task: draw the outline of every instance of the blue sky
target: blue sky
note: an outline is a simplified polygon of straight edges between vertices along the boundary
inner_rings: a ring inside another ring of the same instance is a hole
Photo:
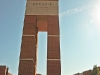
[[[96,65],[100,66],[100,0],[59,0],[59,12],[60,16],[59,20],[60,24],[60,38],[61,56],[61,63],[62,75],[72,75],[78,72],[81,72],[87,70],[92,69],[93,65],[98,64]],[[9,67],[9,71],[15,75],[19,74],[18,73],[19,58],[20,52],[21,41],[23,24],[25,9],[26,0],[0,0],[0,65],[6,65]],[[41,75],[46,75],[46,63],[47,41],[47,34],[48,33],[44,32],[45,33],[39,32],[39,36],[38,53],[38,61],[37,72],[43,74]]]

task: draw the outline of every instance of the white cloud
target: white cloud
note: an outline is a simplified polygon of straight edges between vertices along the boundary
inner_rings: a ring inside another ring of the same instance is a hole
[[[76,8],[69,10],[68,10],[64,12],[60,13],[60,17],[65,16],[66,16],[80,12],[88,8],[88,6],[85,6],[84,4],[84,6]]]

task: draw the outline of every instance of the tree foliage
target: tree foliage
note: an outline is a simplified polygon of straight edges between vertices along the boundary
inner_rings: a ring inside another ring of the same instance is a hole
[[[98,65],[94,65],[93,70],[92,70],[90,75],[100,75],[100,69],[96,66]]]

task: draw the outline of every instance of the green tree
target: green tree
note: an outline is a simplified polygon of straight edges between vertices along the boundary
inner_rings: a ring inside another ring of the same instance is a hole
[[[92,70],[90,75],[100,75],[100,71],[98,67],[96,66],[98,65],[94,65],[93,70]]]

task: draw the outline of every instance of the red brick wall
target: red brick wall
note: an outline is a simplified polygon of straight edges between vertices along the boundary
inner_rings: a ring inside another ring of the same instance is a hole
[[[36,16],[28,15],[25,16],[23,31],[22,41],[21,48],[20,58],[19,69],[19,74],[17,75],[35,75],[36,73],[36,53],[37,55],[36,51],[37,53],[36,49],[37,45],[36,47],[37,43],[37,39],[36,41],[37,37],[37,33],[36,20]],[[30,59],[32,60],[27,60]],[[23,60],[24,59],[26,60]]]
[[[60,48],[59,41],[59,37],[56,37],[48,36],[48,48],[47,55],[47,59],[60,59]]]
[[[90,75],[91,71],[92,70],[86,70],[88,71],[84,71],[83,74],[84,75]],[[76,75],[80,75],[80,73],[76,73],[78,74],[73,74]]]
[[[33,66],[35,66],[33,61],[29,60],[31,61],[20,61],[19,68],[19,74],[17,75],[29,75],[27,74],[31,75],[34,75],[35,71],[35,67]]]
[[[52,16],[47,16],[47,22],[48,26],[47,29],[48,35],[59,35],[59,19],[58,15],[54,16],[56,15]]]
[[[23,34],[24,35],[31,35],[36,34],[36,16],[30,15],[26,15],[24,21]]]
[[[87,70],[89,71],[85,71],[84,70],[83,75],[90,75],[91,71],[92,70]]]
[[[5,75],[6,73],[6,66],[0,66],[0,75]]]
[[[47,43],[48,41],[47,45],[48,43],[47,47],[48,45],[47,50],[47,75],[61,75],[61,68],[60,53],[60,44],[59,29],[59,19],[57,15],[55,16],[48,16],[48,21],[47,19],[48,23],[47,21],[48,25],[47,29],[48,35],[48,40]]]

